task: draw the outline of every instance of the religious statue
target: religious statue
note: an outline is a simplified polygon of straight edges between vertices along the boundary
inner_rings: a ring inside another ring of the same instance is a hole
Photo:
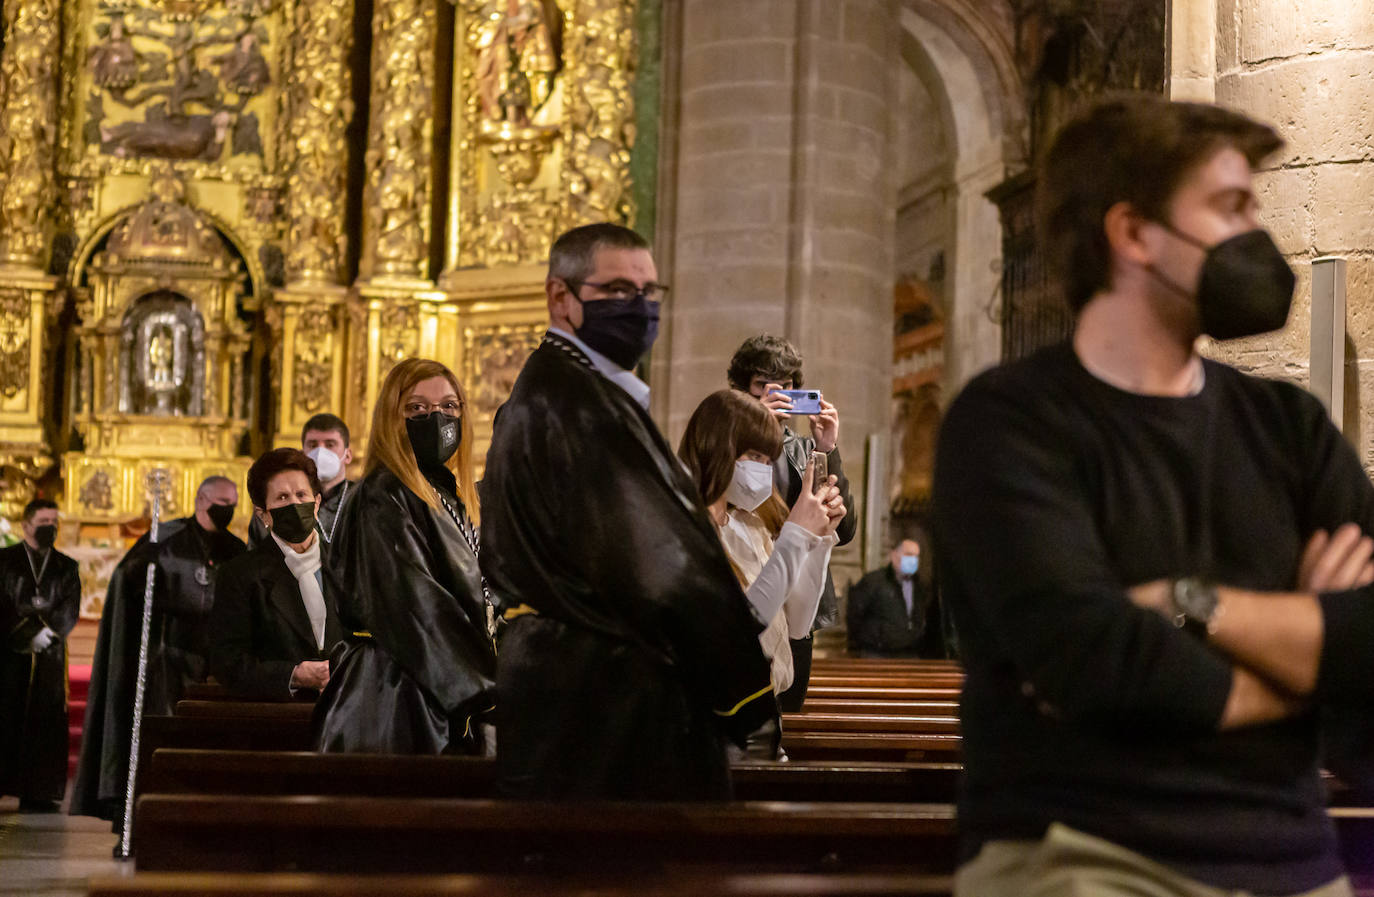
[[[476,77],[482,113],[489,120],[524,127],[530,123],[531,116],[541,108],[552,92],[554,76],[560,67],[555,47],[558,23],[556,6],[549,12],[541,0],[491,0],[483,8],[475,42],[477,54]]]
[[[114,125],[100,125],[101,151],[120,157],[148,156],[171,159],[201,159],[212,161],[220,157],[232,118],[231,112],[222,109],[210,115],[171,115],[139,122],[126,122]]]
[[[138,79],[139,56],[129,37],[122,17],[116,17],[110,20],[105,40],[89,49],[88,57],[93,79],[96,84],[115,93],[121,93],[134,85]]]
[[[239,38],[232,51],[213,58],[212,62],[220,66],[220,78],[225,86],[240,96],[240,109],[248,99],[261,93],[271,82],[269,66],[258,45],[257,35],[251,31],[246,31]]]

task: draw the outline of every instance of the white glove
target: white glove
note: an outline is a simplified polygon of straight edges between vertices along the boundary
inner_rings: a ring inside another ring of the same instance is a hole
[[[36,634],[31,641],[30,647],[30,651],[34,653],[42,652],[57,640],[58,636],[54,631],[46,626]]]

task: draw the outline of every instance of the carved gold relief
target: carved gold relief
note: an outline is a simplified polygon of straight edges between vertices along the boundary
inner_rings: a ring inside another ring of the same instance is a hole
[[[522,324],[464,328],[464,363],[461,376],[468,389],[471,403],[478,414],[493,414],[509,395],[512,387],[530,353],[537,347],[545,329],[542,323]]]
[[[433,60],[436,0],[392,0],[375,5],[373,24],[372,105],[366,161],[368,177],[365,195],[366,223],[364,232],[363,265],[365,277],[424,278],[429,258]]]
[[[29,297],[23,290],[0,288],[0,395],[12,399],[28,389],[30,369],[30,349],[32,326],[31,302]]]
[[[539,262],[546,258],[553,237],[566,227],[595,220],[627,221],[634,213],[629,201],[629,151],[634,139],[631,82],[635,48],[633,0],[461,0],[457,32],[452,191],[447,271],[479,266],[509,266]]]
[[[322,411],[333,411],[334,335],[333,315],[327,309],[308,309],[301,313],[295,330],[292,392],[298,417],[305,418]]]
[[[0,113],[0,261],[42,267],[46,256],[54,186],[52,175],[56,146],[57,74],[55,70],[60,51],[59,30],[60,3],[56,0],[30,0],[3,5],[5,42],[0,65],[0,101],[4,101]]]
[[[413,304],[406,302],[399,302],[383,309],[380,316],[380,354],[378,382],[384,379],[397,362],[418,353],[418,317],[416,309]]]

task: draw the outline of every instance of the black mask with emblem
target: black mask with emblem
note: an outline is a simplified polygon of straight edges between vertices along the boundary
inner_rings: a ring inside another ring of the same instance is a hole
[[[443,467],[458,449],[461,442],[460,418],[436,410],[422,417],[408,418],[406,422],[407,433],[417,464],[422,471]]]

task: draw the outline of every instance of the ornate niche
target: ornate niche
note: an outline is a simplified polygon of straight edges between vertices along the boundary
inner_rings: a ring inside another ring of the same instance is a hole
[[[241,313],[249,297],[242,262],[212,218],[189,204],[182,182],[166,172],[154,180],[152,198],[119,215],[91,253],[75,289],[78,316],[71,374],[72,427],[83,448],[63,455],[67,511],[89,522],[124,520],[142,515],[146,501],[142,480],[148,469],[164,469],[171,484],[170,506],[190,507],[195,486],[204,476],[220,472],[240,480],[251,459],[237,457],[249,429],[253,373],[248,362],[251,335]]]

